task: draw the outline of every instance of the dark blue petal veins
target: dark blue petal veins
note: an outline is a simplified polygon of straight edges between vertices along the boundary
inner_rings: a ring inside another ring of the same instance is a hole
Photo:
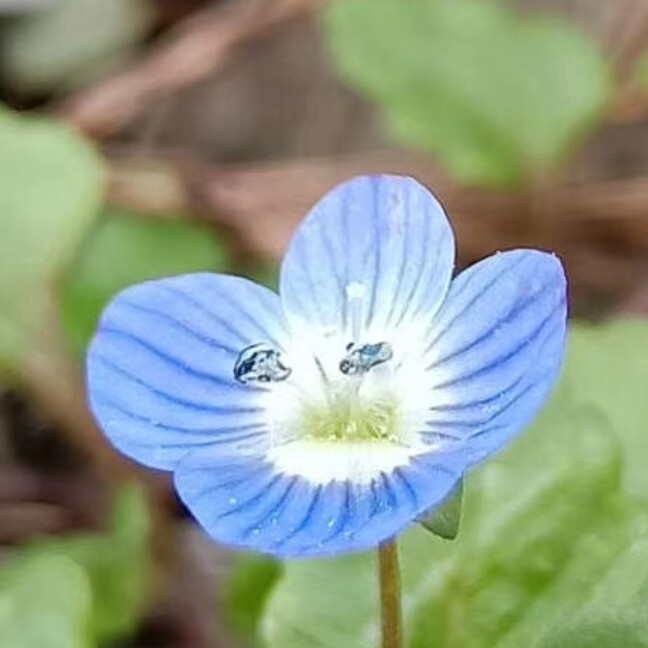
[[[517,250],[493,256],[465,271],[454,280],[447,297],[428,335],[428,367],[433,385],[427,423],[422,435],[431,443],[435,435],[446,434],[462,440],[467,454],[474,463],[497,451],[529,422],[547,396],[556,380],[563,360],[566,331],[566,280],[561,264],[553,255],[530,250]]]
[[[173,469],[179,460],[194,448],[217,447],[257,456],[268,450],[269,434],[262,399],[268,387],[259,384],[243,385],[236,382],[233,371],[241,349],[264,341],[280,349],[288,340],[278,295],[245,279],[218,275],[196,274],[144,283],[126,290],[116,297],[106,309],[88,354],[87,377],[91,407],[101,427],[114,445],[133,459],[157,468]]]
[[[365,289],[362,317],[362,326],[395,327],[416,315],[431,318],[439,307],[446,293],[452,276],[454,261],[454,240],[451,228],[441,207],[431,193],[413,179],[395,176],[359,177],[340,186],[328,194],[314,207],[301,225],[292,241],[282,266],[280,282],[282,300],[289,320],[323,329],[343,330],[349,327],[347,286],[360,283]]]
[[[248,459],[245,463],[213,448],[190,453],[179,465],[175,475],[175,484],[180,496],[201,524],[214,539],[225,544],[282,556],[303,556],[333,554],[345,551],[358,551],[375,547],[378,543],[403,531],[418,515],[442,502],[452,490],[463,473],[466,458],[457,454],[440,453],[435,457],[420,456],[393,472],[378,475],[368,482],[334,481],[324,484],[313,483],[301,476],[280,473],[263,458]]]

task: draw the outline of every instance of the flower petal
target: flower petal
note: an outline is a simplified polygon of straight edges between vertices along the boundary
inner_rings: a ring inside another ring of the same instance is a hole
[[[430,443],[458,442],[465,445],[472,464],[498,450],[527,424],[546,398],[557,378],[563,358],[566,332],[566,280],[560,261],[553,255],[531,250],[515,250],[490,257],[462,273],[453,281],[446,300],[429,333],[426,360],[432,377],[431,406],[424,436]]]
[[[333,330],[350,332],[354,298],[361,298],[360,326],[368,334],[394,328],[408,320],[432,317],[445,297],[452,275],[454,260],[454,238],[443,209],[430,192],[413,179],[395,176],[368,176],[354,179],[329,192],[311,211],[299,228],[290,245],[281,270],[280,291],[287,316],[294,328],[311,327],[328,336]]]
[[[435,456],[421,456],[387,474],[383,473],[366,483],[334,480],[325,484],[312,482],[299,475],[292,475],[278,471],[272,463],[262,459],[228,455],[215,449],[195,451],[181,462],[175,474],[175,484],[177,492],[198,521],[213,539],[224,544],[287,557],[330,554],[369,549],[403,530],[421,513],[442,502],[452,490],[461,477],[464,463],[460,456],[441,453]]]
[[[245,279],[212,274],[194,274],[140,284],[121,292],[106,309],[88,354],[87,377],[90,403],[97,420],[112,443],[125,454],[149,466],[172,470],[179,459],[193,448],[214,446],[254,453],[265,451],[269,442],[263,403],[268,388],[255,384],[240,385],[233,377],[233,369],[240,352],[251,344],[265,342],[281,350],[285,342],[280,300],[276,294]]]

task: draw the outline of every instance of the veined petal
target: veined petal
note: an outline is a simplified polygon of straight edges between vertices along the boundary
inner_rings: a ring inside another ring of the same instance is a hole
[[[454,240],[451,228],[441,206],[428,190],[411,178],[384,175],[357,178],[339,186],[324,197],[311,211],[299,228],[290,245],[281,270],[280,291],[287,316],[294,329],[308,328],[323,336],[344,332],[350,340],[354,326],[372,338],[413,320],[430,319],[438,309],[446,293],[452,276],[454,260]]]
[[[173,469],[180,458],[195,447],[235,448],[244,453],[262,453],[268,448],[269,440],[264,404],[268,389],[258,384],[241,385],[234,379],[233,370],[240,351],[254,343],[268,343],[280,351],[286,343],[280,301],[276,294],[245,279],[212,274],[194,274],[144,283],[125,290],[114,299],[105,311],[88,353],[87,376],[90,403],[97,420],[112,443],[123,453],[144,464],[163,469]]]
[[[301,474],[281,472],[272,462],[259,458],[243,458],[226,454],[213,449],[195,451],[181,462],[175,474],[175,484],[179,495],[203,527],[215,540],[225,544],[287,557],[331,554],[343,551],[357,551],[371,548],[402,531],[421,513],[442,502],[461,478],[464,462],[460,456],[441,453],[435,456],[414,457],[406,464],[367,481],[333,480],[323,483],[310,480]]]
[[[562,266],[556,256],[532,250],[515,250],[490,257],[462,273],[453,281],[445,302],[429,332],[426,356],[431,383],[429,418],[423,436],[431,443],[459,442],[472,464],[498,450],[527,424],[542,404],[555,382],[563,359],[566,330],[566,281]]]

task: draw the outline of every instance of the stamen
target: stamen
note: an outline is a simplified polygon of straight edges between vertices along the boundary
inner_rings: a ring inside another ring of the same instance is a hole
[[[304,440],[332,442],[399,442],[400,411],[397,400],[390,398],[379,399],[372,402],[360,402],[357,398],[342,394],[338,394],[333,401],[324,405],[315,403],[304,403],[299,413],[297,423],[300,437]]]
[[[393,351],[391,345],[387,342],[359,345],[351,341],[347,346],[347,352],[340,364],[340,371],[346,375],[351,376],[359,376],[366,373],[374,367],[390,360],[393,358]]]
[[[264,383],[277,382],[285,380],[291,375],[292,369],[283,364],[281,358],[281,352],[264,343],[258,343],[247,347],[239,354],[233,370],[234,378],[242,384],[255,383],[255,382]]]

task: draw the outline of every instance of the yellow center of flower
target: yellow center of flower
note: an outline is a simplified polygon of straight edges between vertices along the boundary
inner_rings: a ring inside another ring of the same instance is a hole
[[[398,403],[395,398],[386,398],[365,402],[354,393],[346,393],[333,396],[325,403],[303,405],[296,421],[299,428],[299,437],[304,440],[332,442],[397,442],[399,438],[400,414]]]

